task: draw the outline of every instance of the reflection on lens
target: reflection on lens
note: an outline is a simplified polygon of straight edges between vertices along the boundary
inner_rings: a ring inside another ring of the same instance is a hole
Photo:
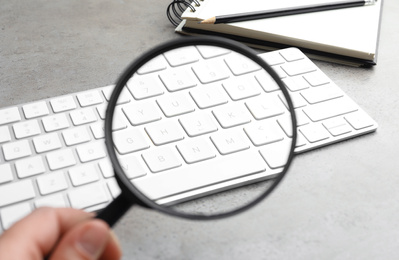
[[[253,54],[236,47],[206,44],[197,41],[196,45],[183,45],[173,48],[161,49],[142,65],[133,69],[127,77],[118,97],[112,119],[113,145],[122,173],[131,185],[130,189],[137,195],[137,191],[167,211],[173,210],[182,214],[215,215],[236,211],[256,200],[275,187],[275,182],[285,170],[293,150],[293,111],[282,84],[271,70]]]

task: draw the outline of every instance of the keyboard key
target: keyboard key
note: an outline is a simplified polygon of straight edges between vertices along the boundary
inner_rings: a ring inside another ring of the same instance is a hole
[[[58,130],[67,128],[69,127],[69,123],[67,118],[65,114],[55,114],[57,115],[53,115],[47,116],[42,118],[42,122],[45,130],[46,132],[50,132]]]
[[[203,161],[203,163],[195,164],[191,165],[191,167],[180,168],[167,174],[156,174],[152,175],[152,178],[138,178],[133,180],[134,184],[139,187],[142,192],[152,199],[157,199],[195,189],[200,187],[204,187],[225,181],[257,173],[264,172],[266,168],[264,161],[258,153],[254,151],[247,151],[243,153],[238,153],[223,157],[220,157],[219,160],[212,159]]]
[[[199,113],[192,115],[188,115],[179,119],[179,121],[186,132],[190,137],[192,137],[208,133],[213,132],[218,130],[217,126],[212,118],[209,114],[205,113]]]
[[[46,196],[36,200],[35,203],[35,207],[37,208],[42,207],[46,207],[63,208],[68,207],[68,205],[65,200],[62,194],[56,194],[52,195]]]
[[[6,183],[12,181],[14,179],[12,171],[10,164],[6,163],[7,164],[1,164],[0,167],[0,184]]]
[[[133,76],[127,83],[127,85],[128,89],[136,100],[139,100],[156,96],[161,95],[163,94],[165,89],[160,79],[157,75],[153,75],[149,74],[151,75],[137,76]]]
[[[29,143],[27,140],[22,140],[20,141],[16,141],[11,143],[7,143],[3,145],[3,151],[6,162],[7,161],[22,158],[31,155],[32,153]]]
[[[306,116],[302,110],[297,110],[299,109],[295,110],[296,120],[297,127],[308,124],[311,122],[309,118],[309,117]],[[291,120],[290,118],[289,120]]]
[[[304,91],[301,94],[306,100],[308,103],[313,104],[329,100],[343,96],[343,92],[339,90],[336,86],[328,84],[329,85],[318,86],[320,87],[315,88],[311,88]]]
[[[192,139],[178,144],[177,147],[178,150],[183,157],[186,162],[187,163],[191,164],[192,163],[200,162],[208,159],[215,158],[216,155],[214,147],[210,142],[211,141],[207,138],[195,138],[197,139]]]
[[[282,79],[283,82],[288,89],[293,92],[293,91],[297,91],[306,89],[310,87],[309,83],[301,76],[297,76],[295,77]]]
[[[327,120],[323,122],[324,127],[334,136],[338,136],[344,134],[349,133],[353,130],[352,129],[348,123],[347,121],[340,117],[338,118],[332,118]]]
[[[79,186],[93,182],[97,181],[99,180],[99,176],[96,168],[94,164],[85,164],[69,169],[69,174],[71,181],[74,186]]]
[[[217,81],[228,78],[229,74],[226,65],[221,61],[215,61],[211,63],[197,64],[195,64],[192,68],[194,72],[197,77],[201,82],[201,83],[205,84]]]
[[[90,106],[98,104],[100,104],[104,101],[103,100],[100,94],[97,90],[92,90],[94,91],[89,91],[81,93],[78,94],[77,97],[79,104],[83,107]]]
[[[228,80],[223,83],[223,86],[229,95],[231,99],[235,101],[255,96],[260,95],[261,91],[261,89],[258,83],[255,79],[254,77],[239,77],[241,78],[236,78],[233,80]]]
[[[301,108],[301,107],[305,107],[307,104],[306,100],[299,94],[301,93],[293,92],[295,93],[290,93],[290,97],[293,104],[294,109]],[[288,104],[285,97],[284,98],[283,94],[279,94],[279,97],[282,102],[283,102],[287,109],[289,109]]]
[[[248,138],[245,136],[244,132],[240,129],[236,129],[229,131],[219,132],[211,136],[212,141],[216,147],[220,154],[224,155],[244,150],[249,148],[250,147]]]
[[[50,101],[51,106],[53,110],[55,113],[62,112],[74,109],[77,107],[74,100],[72,96],[63,96],[61,97],[55,98]]]
[[[159,55],[148,62],[138,69],[137,73],[140,74],[145,74],[158,71],[163,70],[167,68],[167,63],[163,55]]]
[[[31,180],[29,179],[25,179],[27,180],[21,180],[17,182],[10,183],[2,185],[0,191],[0,207],[31,199],[35,197],[35,193],[33,185]]]
[[[117,105],[128,103],[133,99],[130,93],[127,89],[128,88],[123,88],[123,89],[119,96],[117,101]],[[113,85],[109,86],[108,86],[102,89],[102,91],[106,100],[109,101],[115,86]]]
[[[326,139],[330,138],[330,135],[323,125],[319,124],[311,124],[301,127],[299,130],[305,137],[309,142],[313,143]]]
[[[280,126],[283,130],[287,137],[292,138],[293,135],[292,124],[293,126],[292,121],[291,114],[287,114],[282,117],[278,118],[277,121]]]
[[[215,57],[223,55],[230,53],[230,50],[223,48],[211,46],[196,46],[202,57],[206,59]]]
[[[28,120],[30,121],[26,121],[14,124],[13,127],[14,133],[16,138],[19,139],[28,137],[40,134],[41,130],[37,120]]]
[[[0,211],[0,214],[2,222],[4,229],[8,229],[9,228],[16,222],[31,213],[32,209],[29,203],[23,203],[21,204],[15,205],[5,208]]]
[[[312,86],[318,86],[322,85],[327,84],[331,81],[325,74],[320,71],[314,71],[316,72],[309,73],[303,76]]]
[[[90,128],[95,139],[101,139],[105,137],[105,129],[104,124],[103,122],[99,122],[90,125]]]
[[[89,107],[87,108],[82,109],[78,110],[75,110],[71,112],[70,113],[71,118],[74,125],[76,126],[89,123],[94,122],[98,119],[97,118],[93,110],[93,108]]]
[[[299,49],[293,48],[288,48],[281,51],[280,52],[281,56],[283,56],[285,60],[290,61],[288,62],[293,61],[304,59],[304,55]]]
[[[199,54],[197,50],[194,46],[187,46],[189,47],[185,47],[169,51],[165,53],[164,52],[164,56],[170,65],[173,67],[179,66],[191,63],[196,62],[200,59]]]
[[[102,160],[98,163],[102,174],[105,178],[109,178],[114,176],[114,170],[111,163],[108,158],[103,160]]]
[[[155,145],[160,145],[181,140],[185,137],[184,136],[181,128],[179,124],[175,121],[174,121],[168,120],[170,121],[166,121],[155,124],[150,125],[145,128],[145,129],[147,133],[150,137],[152,141]]]
[[[11,138],[10,133],[8,127],[9,126],[1,126],[0,129],[0,143],[3,143],[11,141]]]
[[[284,113],[284,109],[283,105],[280,100],[270,96],[261,96],[261,97],[247,101],[246,104],[249,110],[254,117],[255,119],[259,120],[263,119],[280,115]]]
[[[162,118],[160,109],[154,101],[146,101],[144,102],[136,102],[133,104],[123,106],[122,110],[125,114],[131,124],[134,126],[140,125],[159,120]]]
[[[290,76],[294,76],[310,72],[315,71],[316,71],[317,68],[316,67],[310,60],[305,59],[294,62],[288,63],[281,65],[281,68]]]
[[[110,179],[107,183],[107,185],[111,194],[114,199],[120,195],[121,191],[120,187],[118,185],[117,181],[113,178],[114,179]]]
[[[81,162],[86,162],[98,159],[103,158],[106,156],[105,148],[105,144],[102,142],[92,142],[94,143],[90,143],[78,146],[76,149],[78,155]]]
[[[284,139],[284,134],[279,126],[275,120],[270,120],[266,121],[262,121],[257,124],[252,124],[244,128],[245,133],[246,133],[252,142],[255,146],[259,146],[275,142],[280,141]]]
[[[19,111],[17,107],[10,107],[12,108],[8,108],[0,110],[0,125],[16,122],[20,121],[21,119],[21,117]]]
[[[232,73],[237,76],[245,74],[256,71],[261,69],[261,67],[256,63],[246,57],[243,56],[239,54],[235,54],[233,55],[229,55],[229,56],[225,58],[225,61]]]
[[[188,113],[193,112],[195,109],[195,105],[190,96],[184,93],[178,93],[178,94],[171,96],[165,97],[165,96],[158,99],[157,102],[165,116],[167,117],[171,117]]]
[[[271,67],[273,68],[273,69],[276,73],[279,78],[282,79],[287,77],[287,73],[285,73],[283,69],[282,70],[281,66],[277,66],[279,65]]]
[[[113,135],[115,148],[116,148],[119,154],[125,154],[130,153],[149,148],[149,139],[144,136],[142,132],[138,129],[134,128],[131,128],[127,130],[119,131],[118,133]]]
[[[164,147],[158,147],[153,149],[149,151],[144,152],[143,155],[142,155],[147,165],[150,169],[151,171],[155,173],[167,170],[174,168],[179,167],[182,165],[179,154],[176,150],[172,148],[167,146],[162,146]]]
[[[165,86],[168,90],[168,91],[172,92],[188,88],[195,87],[197,84],[195,80],[195,76],[193,75],[192,71],[184,68],[178,68],[180,69],[175,69],[172,71],[167,71],[164,73],[160,73],[160,75],[159,76]]]
[[[268,65],[272,66],[280,64],[285,63],[285,59],[283,58],[279,52],[267,52],[269,53],[265,53],[259,54],[260,57],[265,60]]]
[[[126,128],[128,125],[128,120],[127,122],[126,117],[123,113],[121,107],[118,106],[115,110],[113,115],[112,130],[115,131],[121,130]]]
[[[40,101],[42,102],[37,102],[28,104],[23,106],[22,107],[25,117],[25,118],[29,119],[38,117],[46,115],[50,114],[49,113],[49,111],[47,105],[45,101]]]
[[[49,167],[51,170],[55,170],[75,165],[76,161],[73,153],[71,149],[63,149],[65,150],[54,151],[47,154],[46,156]]]
[[[123,170],[125,175],[130,179],[141,177],[147,175],[147,168],[142,164],[142,160],[140,159],[135,155],[128,155],[126,156],[121,156],[119,160],[120,166],[121,166]]]
[[[69,146],[84,143],[90,141],[91,139],[87,129],[86,126],[79,126],[81,127],[77,127],[65,130],[62,133],[62,135],[67,146]]]
[[[353,113],[346,115],[345,114],[345,118],[354,129],[358,130],[369,127],[373,125],[373,122],[366,114],[358,112],[359,113]]]
[[[58,149],[62,147],[62,145],[57,133],[50,133],[33,138],[33,142],[35,149],[37,153],[41,153],[50,151]]]
[[[221,85],[217,84],[212,84],[214,85],[209,85],[194,89],[190,91],[190,93],[198,107],[202,109],[203,109],[219,105],[224,104],[228,102],[228,98],[227,94],[224,90]]]
[[[232,105],[228,105],[221,107],[215,108],[215,110],[213,110],[213,113],[220,125],[224,128],[228,128],[243,124],[249,123],[251,120],[251,116],[247,108],[241,104],[230,104]]]
[[[345,98],[338,98],[328,101],[330,102],[324,102],[303,108],[304,113],[314,122],[317,122],[321,120],[330,118],[336,116],[356,111],[358,108],[354,103],[349,100]]]
[[[23,159],[22,159],[15,162],[15,166],[17,174],[19,178],[24,178],[43,173],[45,172],[45,168],[42,157],[40,156],[35,156]]]
[[[55,171],[57,172],[52,172],[38,177],[37,180],[38,187],[41,194],[41,195],[45,195],[63,190],[67,189],[68,185],[63,171]]]
[[[68,197],[72,207],[78,209],[83,209],[103,203],[109,202],[109,195],[106,189],[100,184],[90,184],[75,189],[68,192]]]
[[[288,159],[289,154],[290,150],[290,147],[293,143],[288,140],[282,140],[284,141],[276,142],[261,147],[260,152],[262,156],[268,165],[271,169],[276,169],[284,167]]]
[[[256,74],[255,77],[258,82],[264,90],[266,92],[271,92],[275,91],[280,90],[280,88],[274,79],[267,73],[263,71],[260,71],[262,72]]]

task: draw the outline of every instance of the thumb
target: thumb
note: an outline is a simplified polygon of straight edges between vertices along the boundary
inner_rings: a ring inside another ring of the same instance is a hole
[[[99,259],[105,249],[110,238],[110,230],[107,224],[100,220],[91,220],[79,224],[68,231],[64,235],[61,239],[58,245],[54,250],[52,254],[50,259],[74,259],[78,260],[82,259],[86,260]]]

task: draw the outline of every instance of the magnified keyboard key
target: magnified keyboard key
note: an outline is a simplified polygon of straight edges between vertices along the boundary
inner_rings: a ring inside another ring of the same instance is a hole
[[[215,61],[215,62],[204,64],[195,64],[192,68],[194,72],[198,78],[201,82],[201,83],[205,84],[217,81],[228,78],[229,76],[226,65],[220,61]]]
[[[212,159],[203,161],[202,163],[194,164],[189,167],[172,171],[168,174],[154,174],[146,178],[133,179],[133,183],[150,198],[153,199],[158,199],[198,188],[207,186],[229,180],[265,171],[265,163],[257,151],[247,151],[244,153],[234,154],[224,157],[219,160]],[[242,163],[244,161],[247,163]]]

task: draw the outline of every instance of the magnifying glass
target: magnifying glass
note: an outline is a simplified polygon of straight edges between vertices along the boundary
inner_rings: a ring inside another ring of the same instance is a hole
[[[215,219],[230,216],[250,208],[268,196],[283,179],[293,158],[296,139],[296,119],[292,102],[284,85],[274,70],[251,49],[237,42],[217,37],[187,37],[165,43],[152,49],[134,61],[119,79],[110,98],[106,113],[105,126],[105,138],[107,150],[114,169],[115,178],[122,192],[96,217],[105,220],[111,227],[132,205],[136,204],[175,216],[191,219]]]

